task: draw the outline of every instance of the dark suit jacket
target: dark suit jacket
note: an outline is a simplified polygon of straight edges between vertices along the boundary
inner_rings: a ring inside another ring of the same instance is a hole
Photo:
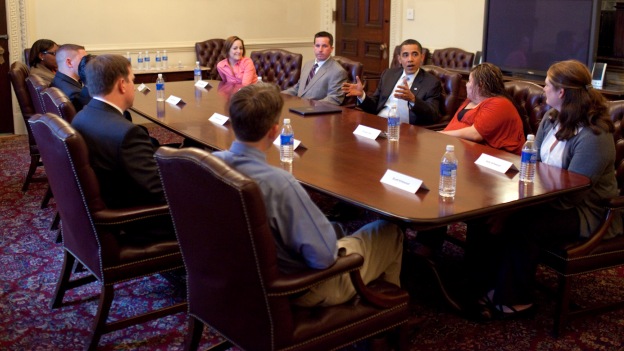
[[[130,122],[114,107],[104,102],[94,99],[78,113],[72,121],[72,125],[83,137],[87,143],[89,150],[90,162],[100,182],[102,196],[106,205],[111,208],[120,208],[134,206],[165,203],[164,195],[154,156],[154,148],[149,136],[145,129]]]
[[[412,83],[411,88],[412,93],[416,96],[416,101],[410,110],[409,123],[416,125],[426,125],[433,124],[439,121],[440,115],[440,107],[443,102],[442,87],[438,78],[421,68]],[[372,96],[367,95],[359,106],[365,111],[370,113],[377,114],[383,109],[397,82],[403,74],[403,67],[397,68],[389,68],[383,72],[376,90]]]
[[[53,80],[50,86],[59,88],[69,98],[78,113],[84,106],[88,104],[91,98],[88,94],[86,96],[81,93],[83,87],[81,82],[77,81],[70,77],[62,73],[57,71]]]

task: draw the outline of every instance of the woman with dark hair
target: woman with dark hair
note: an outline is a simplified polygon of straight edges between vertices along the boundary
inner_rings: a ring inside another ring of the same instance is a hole
[[[563,196],[549,203],[523,209],[505,216],[500,216],[486,224],[468,226],[466,259],[473,263],[480,262],[482,266],[470,265],[475,275],[486,276],[489,269],[492,279],[483,286],[481,304],[486,310],[485,316],[513,317],[523,315],[532,310],[533,302],[532,296],[540,246],[559,245],[589,238],[599,225],[606,211],[600,203],[619,194],[614,168],[615,150],[613,135],[614,127],[609,117],[604,97],[591,87],[591,74],[585,65],[575,59],[554,63],[548,70],[544,90],[547,104],[553,108],[543,117],[536,135],[535,144],[539,161],[554,166],[587,176],[591,181],[591,186],[582,193]],[[622,219],[617,215],[605,239],[622,233]],[[497,261],[489,261],[485,257],[493,258]]]
[[[442,132],[446,134],[469,140],[520,155],[525,139],[522,121],[517,109],[505,90],[502,73],[498,67],[489,63],[483,63],[472,68],[469,76],[469,80],[466,86],[467,92],[467,99],[460,107],[453,118]]]
[[[222,81],[235,84],[241,84],[244,86],[256,83],[258,79],[254,64],[252,60],[245,56],[245,50],[243,40],[236,36],[231,36],[225,40],[224,47],[227,57],[217,64],[217,69]]]
[[[83,85],[80,95],[82,99],[84,99],[86,105],[92,98],[89,92],[86,74],[86,67],[89,61],[96,56],[91,54],[87,54],[81,58],[80,62],[78,66],[78,73],[81,81]]]
[[[34,42],[29,52],[29,58],[30,74],[35,74],[41,77],[49,84],[50,84],[54,77],[58,67],[56,60],[56,50],[58,49],[58,45],[54,41],[47,39],[41,39]]]

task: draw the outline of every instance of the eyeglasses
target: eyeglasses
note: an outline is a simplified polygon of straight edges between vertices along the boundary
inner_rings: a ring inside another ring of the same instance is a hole
[[[48,54],[54,56],[56,55],[56,52],[43,51],[42,53],[44,54]]]

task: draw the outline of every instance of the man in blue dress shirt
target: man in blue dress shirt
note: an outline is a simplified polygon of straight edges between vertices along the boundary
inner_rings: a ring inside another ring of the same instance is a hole
[[[364,264],[360,272],[365,284],[383,275],[383,279],[398,286],[401,266],[403,234],[399,227],[387,221],[377,221],[360,228],[354,235],[342,236],[312,201],[306,191],[290,173],[270,165],[266,162],[266,155],[280,132],[279,117],[284,103],[277,86],[260,83],[242,88],[231,98],[229,112],[236,139],[228,151],[215,152],[215,155],[240,172],[253,179],[259,186],[262,192],[269,222],[276,244],[279,268],[282,272],[291,273],[311,268],[324,269],[335,263],[339,249],[345,248],[346,254],[357,253],[364,257]],[[304,306],[326,306],[344,303],[356,295],[348,274],[344,274],[315,286],[308,292],[294,302]]]

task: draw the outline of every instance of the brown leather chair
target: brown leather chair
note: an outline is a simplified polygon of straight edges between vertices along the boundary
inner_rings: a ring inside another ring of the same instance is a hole
[[[393,68],[397,67],[401,67],[401,64],[399,60],[400,51],[401,45],[397,45],[394,50],[392,59],[390,67]],[[424,57],[423,61],[423,65],[427,65],[431,64],[430,61],[431,59],[429,51],[427,48],[422,48],[422,52],[421,53]]]
[[[295,85],[299,80],[301,72],[302,62],[303,58],[301,54],[297,54],[286,50],[278,49],[268,49],[264,50],[251,52],[250,57],[254,63],[256,71],[259,77],[262,77],[263,82],[271,82],[275,83],[283,90]]]
[[[474,58],[474,53],[471,53],[458,48],[447,48],[443,49],[438,49],[433,52],[432,59],[432,64],[440,67],[457,69],[464,70],[468,71],[472,67]]]
[[[90,166],[87,146],[83,138],[67,122],[54,114],[34,115],[29,121],[46,163],[46,172],[55,197],[57,208],[62,218],[64,262],[51,306],[55,308],[60,306],[67,290],[98,280],[101,284],[99,304],[88,345],[89,350],[96,348],[102,334],[186,310],[186,301],[136,316],[107,323],[107,319],[114,296],[114,286],[121,282],[182,268],[183,263],[178,244],[175,238],[165,239],[145,236],[140,238],[134,235],[124,235],[120,226],[132,222],[139,224],[141,219],[169,215],[167,205],[137,207],[125,209],[111,209],[106,207],[100,195],[99,183],[94,171]],[[70,281],[72,269],[76,260],[92,274]]]
[[[26,85],[29,91],[32,104],[37,114],[42,114],[46,113],[45,107],[43,101],[42,94],[45,89],[50,86],[39,76],[34,74],[30,74],[26,79]]]
[[[617,127],[614,136],[616,143],[616,155],[615,170],[621,195],[609,200],[605,205],[608,211],[601,225],[589,240],[582,240],[565,244],[558,247],[543,247],[541,253],[542,263],[556,271],[559,278],[553,329],[553,334],[558,335],[567,323],[569,318],[599,313],[624,307],[624,300],[615,301],[607,297],[598,300],[612,302],[587,306],[574,304],[571,298],[572,279],[577,276],[624,265],[624,236],[621,235],[607,240],[603,239],[607,229],[614,218],[621,216],[624,209],[624,141],[622,127],[622,122],[624,118],[624,100],[609,102],[611,117]]]
[[[525,135],[530,134],[535,134],[544,115],[551,107],[546,104],[546,99],[544,93],[543,88],[537,84],[531,82],[519,80],[511,80],[504,83],[507,92],[518,106],[523,114],[522,116]]]
[[[49,87],[43,91],[42,96],[43,101],[46,111],[52,113],[56,114],[71,124],[73,119],[76,114],[75,108],[69,98],[59,89],[55,87]]]
[[[347,78],[349,82],[355,82],[358,76],[364,85],[365,83],[363,75],[363,64],[360,62],[354,61],[342,56],[334,56],[333,59],[340,63],[342,67],[346,70],[348,74],[348,78]],[[341,105],[344,106],[355,106],[357,101],[356,100],[357,98],[353,96],[349,97],[345,97]]]
[[[25,50],[24,48],[24,56],[26,64],[30,69],[30,63],[29,59],[30,53],[30,48],[26,48]]]
[[[202,150],[194,148],[176,149],[160,147],[155,155],[160,171],[188,274],[188,293],[190,324],[188,350],[197,349],[205,323],[241,349],[252,350],[327,350],[339,348],[388,330],[398,328],[401,349],[405,349],[407,339],[408,293],[393,285],[378,280],[364,287],[358,269],[363,263],[363,257],[354,254],[338,258],[333,266],[324,270],[312,270],[290,275],[281,274],[278,269],[274,236],[270,230],[260,189],[254,181],[231,168],[221,160]],[[331,307],[304,308],[291,305],[290,299],[305,292],[308,288],[322,281],[349,271],[360,295],[348,303]]]
[[[38,167],[43,165],[41,161],[40,153],[34,138],[28,121],[30,117],[36,113],[34,105],[33,105],[29,90],[26,84],[26,79],[29,75],[29,70],[27,66],[20,62],[16,61],[11,64],[9,72],[9,76],[25,123],[28,136],[30,159],[29,169],[22,187],[22,191],[27,191],[31,182],[40,182],[47,181],[47,178],[33,178],[37,168]]]
[[[456,72],[452,72],[437,66],[427,65],[423,65],[422,69],[436,76],[441,82],[443,90],[443,103],[441,107],[441,116],[439,122],[433,125],[425,126],[427,129],[438,130],[442,130],[450,121],[456,112],[462,101],[460,93],[460,89],[462,84],[462,75]]]
[[[220,77],[216,68],[217,63],[227,57],[227,53],[224,52],[224,39],[217,38],[213,39],[209,39],[202,42],[195,42],[195,49],[197,61],[199,61],[201,66],[205,66],[210,68],[210,79],[220,80]]]

